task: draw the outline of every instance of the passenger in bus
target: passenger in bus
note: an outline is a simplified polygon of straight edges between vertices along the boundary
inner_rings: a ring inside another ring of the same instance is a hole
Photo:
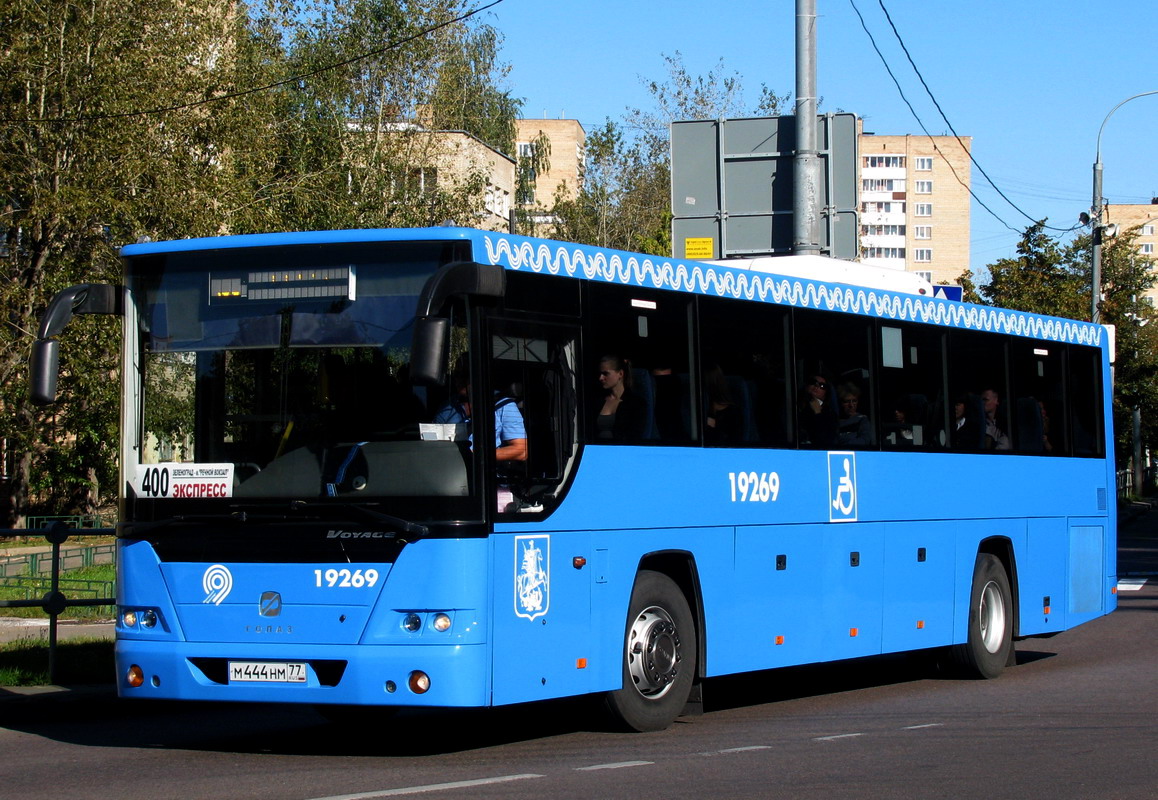
[[[817,448],[826,448],[835,444],[837,436],[838,418],[833,399],[834,395],[826,378],[819,374],[813,374],[804,387],[799,415],[801,444]]]
[[[1053,448],[1049,437],[1050,433],[1050,419],[1044,401],[1038,401],[1040,411],[1042,427],[1042,444],[1044,452],[1048,453],[1052,452]]]
[[[987,388],[980,394],[984,406],[986,421],[986,427],[985,450],[1007,451],[1012,449],[1011,442],[1008,435],[1001,430],[997,423],[997,411],[1000,405],[1000,400],[998,392],[991,388]]]
[[[870,446],[873,442],[872,427],[870,421],[866,415],[859,413],[860,389],[856,384],[849,382],[841,385],[837,392],[840,403],[840,417],[837,436],[837,443],[842,446]]]
[[[642,400],[633,393],[631,387],[631,368],[628,360],[617,355],[606,355],[599,360],[599,382],[605,393],[603,401],[595,421],[596,437],[598,441],[637,441],[642,438],[646,421],[646,409]]]
[[[984,411],[979,399],[976,395],[965,393],[957,396],[954,402],[954,420],[951,439],[953,449],[967,451],[978,451],[984,447]]]
[[[706,443],[715,445],[739,443],[743,437],[743,426],[742,409],[732,398],[727,379],[721,367],[714,363],[705,373],[705,392],[707,399],[707,408],[705,420],[704,438]]]

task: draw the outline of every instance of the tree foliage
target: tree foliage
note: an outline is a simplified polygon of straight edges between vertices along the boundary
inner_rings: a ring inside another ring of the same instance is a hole
[[[644,82],[654,101],[651,109],[629,109],[623,122],[608,121],[587,135],[585,169],[578,198],[571,200],[556,199],[555,214],[558,220],[555,234],[562,239],[660,255],[671,254],[670,174],[670,125],[672,121],[779,114],[788,96],[779,96],[762,86],[760,98],[753,108],[745,104],[742,80],[737,73],[727,71],[722,58],[705,76],[690,75],[678,50],[674,55],[664,55],[666,79]]]
[[[0,333],[0,427],[7,456],[0,502],[0,522],[13,527],[29,509],[59,513],[89,512],[115,493],[119,387],[119,326],[105,318],[81,317],[70,327],[61,349],[60,401],[46,412],[27,401],[26,366],[39,315],[54,292],[74,283],[118,280],[118,246],[145,237],[158,239],[259,231],[438,224],[447,219],[466,219],[478,205],[488,177],[481,165],[454,182],[433,168],[444,154],[441,141],[416,123],[428,122],[463,131],[509,153],[519,104],[502,88],[495,30],[455,18],[466,8],[460,0],[339,0],[298,3],[266,0],[248,7],[225,0],[162,0],[127,5],[106,0],[9,0],[0,12],[0,235],[0,298],[8,322]],[[179,402],[170,411],[177,425],[185,413]]]
[[[1143,440],[1150,448],[1158,443],[1158,325],[1152,325],[1157,316],[1145,296],[1158,280],[1154,259],[1140,254],[1136,241],[1139,232],[1136,228],[1105,240],[1102,251],[1102,300],[1100,304],[1101,322],[1115,328],[1116,358],[1114,373],[1114,419],[1118,462],[1124,465],[1132,449],[1132,415],[1135,408],[1142,409]],[[1091,236],[1087,234],[1063,245],[1046,234],[1043,220],[1026,229],[1017,247],[1017,258],[1002,259],[989,266],[990,283],[978,287],[979,300],[992,305],[1069,318],[1090,320],[1091,310]]]

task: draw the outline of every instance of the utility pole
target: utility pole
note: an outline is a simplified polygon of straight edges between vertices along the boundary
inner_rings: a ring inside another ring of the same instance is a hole
[[[1102,282],[1101,275],[1101,261],[1102,239],[1104,227],[1102,223],[1102,185],[1103,169],[1100,154],[1100,130],[1099,133],[1099,148],[1093,167],[1093,191],[1091,211],[1093,220],[1091,248],[1091,323],[1100,324],[1100,307]]]
[[[820,250],[819,235],[819,157],[817,149],[816,48],[816,0],[796,0],[796,83],[795,120],[796,142],[793,176],[793,253],[798,254],[818,254]]]

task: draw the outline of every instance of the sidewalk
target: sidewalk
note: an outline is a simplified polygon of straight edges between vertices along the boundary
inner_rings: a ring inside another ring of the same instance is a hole
[[[0,616],[0,643],[4,643],[22,640],[47,641],[49,636],[49,622],[47,618],[21,618]],[[59,620],[57,628],[58,640],[78,637],[115,639],[114,623],[110,620],[106,622],[86,622],[70,620]]]

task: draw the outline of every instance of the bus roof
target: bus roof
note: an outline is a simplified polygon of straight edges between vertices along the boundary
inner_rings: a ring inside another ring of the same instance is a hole
[[[515,270],[590,279],[845,312],[979,330],[995,330],[1027,337],[1104,347],[1113,342],[1105,327],[1087,322],[934,298],[932,285],[915,274],[819,256],[781,256],[703,261],[657,256],[470,228],[448,226],[404,229],[357,229],[256,234],[138,243],[121,248],[124,257],[177,252],[252,247],[363,242],[468,240],[474,244],[476,260]]]
[[[817,280],[824,282],[879,289],[931,297],[934,291],[931,283],[917,273],[875,266],[817,255],[784,255],[749,258],[736,258],[704,262],[717,265],[750,270],[756,272]]]

